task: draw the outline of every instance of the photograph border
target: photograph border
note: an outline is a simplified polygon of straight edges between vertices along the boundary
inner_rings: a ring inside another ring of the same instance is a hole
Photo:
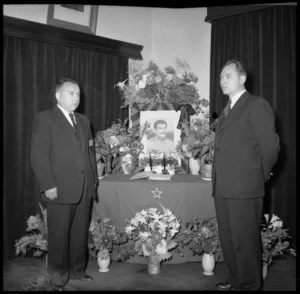
[[[55,5],[61,5],[59,4],[49,4],[48,7],[47,23],[48,25],[52,25],[57,27],[69,29],[85,33],[94,34],[96,34],[97,23],[98,11],[98,5],[84,5],[87,6],[91,6],[91,13],[90,17],[89,26],[80,25],[71,21],[71,20],[66,21],[55,18],[54,11]],[[77,12],[80,13],[82,12]]]

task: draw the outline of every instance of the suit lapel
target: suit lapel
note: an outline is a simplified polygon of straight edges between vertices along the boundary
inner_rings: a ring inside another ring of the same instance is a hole
[[[224,110],[222,113],[218,125],[217,123],[216,131],[220,132],[221,131],[239,114],[240,110],[246,102],[250,94],[246,90],[246,92],[241,95],[243,96],[241,96],[233,107],[228,114],[226,118],[224,118]]]
[[[65,132],[66,136],[69,136],[71,141],[74,143],[71,143],[75,146],[77,145],[81,152],[83,153],[85,146],[83,142],[84,142],[82,134],[82,130],[81,125],[83,124],[78,123],[78,128],[80,127],[80,131],[78,130],[79,131],[80,137],[82,144],[82,148],[80,148],[80,145],[76,137],[76,135],[72,126],[67,119],[61,110],[56,106],[53,109],[54,114],[56,121],[62,130]],[[79,119],[77,115],[75,115],[75,118],[76,122],[79,122]]]

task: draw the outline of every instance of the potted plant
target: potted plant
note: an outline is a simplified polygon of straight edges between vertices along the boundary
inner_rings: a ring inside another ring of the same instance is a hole
[[[197,114],[201,109],[201,103],[196,84],[199,78],[192,72],[188,63],[184,60],[176,58],[175,64],[175,68],[172,66],[167,66],[162,70],[151,60],[146,68],[141,61],[135,60],[129,60],[129,78],[122,82],[117,83],[116,85],[119,89],[124,103],[122,107],[131,107],[135,104],[166,103],[181,105],[190,105],[194,107]]]
[[[95,146],[96,158],[100,161],[104,162],[106,167],[106,174],[119,172],[123,169],[126,169],[127,173],[131,173],[140,171],[143,168],[139,166],[139,156],[144,147],[141,141],[144,135],[145,135],[150,131],[149,126],[146,122],[143,126],[127,127],[128,123],[128,119],[123,120],[125,121],[118,120],[112,124],[111,128],[97,132],[95,139]]]
[[[110,254],[112,250],[114,245],[118,245],[127,242],[127,236],[124,232],[120,233],[113,224],[111,220],[108,218],[101,219],[100,217],[94,217],[91,221],[89,229],[88,244],[89,251],[91,256],[97,256],[97,260],[99,265],[99,271],[104,272],[109,271],[108,267],[110,262]]]
[[[160,262],[169,259],[172,255],[168,251],[176,247],[176,243],[174,240],[175,235],[179,232],[180,224],[180,220],[169,209],[165,208],[161,205],[163,209],[163,214],[156,208],[150,208],[136,213],[135,217],[130,220],[125,228],[125,232],[129,235],[129,239],[133,240],[136,252],[142,256],[148,257],[148,272],[151,274],[156,274],[160,272]]]
[[[192,168],[193,160],[197,160],[199,165],[194,173],[197,174],[202,168],[202,175],[205,179],[210,178],[210,175],[206,173],[205,168],[206,166],[211,172],[211,168],[205,165],[212,165],[213,156],[214,152],[215,134],[207,116],[203,116],[202,118],[197,118],[191,122],[185,121],[181,124],[181,130],[184,135],[182,140],[176,147],[176,151],[184,157],[189,158],[189,162],[190,168]]]
[[[42,207],[41,203],[38,203],[42,213],[42,218],[39,213],[35,216],[30,216],[27,221],[27,226],[26,231],[30,233],[22,237],[15,242],[16,255],[22,254],[26,257],[26,254],[30,252],[36,257],[40,257],[47,254],[48,250],[48,240],[47,217],[47,209]],[[47,258],[46,261],[47,263]]]
[[[183,254],[182,248],[186,246],[192,251],[193,255],[203,255],[202,260],[203,267],[205,268],[204,261],[205,261],[204,256],[207,258],[212,258],[212,265],[211,271],[205,270],[204,274],[213,274],[212,270],[213,270],[215,262],[222,258],[222,250],[219,238],[217,221],[215,216],[208,218],[195,218],[191,221],[186,223],[186,229],[178,235],[176,240],[179,244],[178,249],[181,254]],[[210,257],[206,256],[209,255]]]

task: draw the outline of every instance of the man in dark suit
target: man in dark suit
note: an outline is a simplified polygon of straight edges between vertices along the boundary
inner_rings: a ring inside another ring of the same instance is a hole
[[[265,183],[271,175],[271,170],[277,159],[280,148],[279,143],[279,138],[275,130],[275,120],[273,110],[267,101],[260,97],[251,95],[244,87],[247,75],[244,65],[236,60],[230,60],[224,65],[220,77],[220,83],[223,93],[229,96],[229,102],[220,116],[216,125],[215,140],[215,147],[212,176],[213,186],[213,193],[219,230],[219,234],[225,262],[229,271],[228,281],[216,284],[217,290],[239,289],[244,290],[262,290],[262,276],[260,224],[263,212],[263,197],[265,193]]]
[[[97,178],[95,157],[89,119],[83,115],[73,111],[78,107],[80,100],[80,89],[78,83],[71,79],[63,78],[57,83],[55,96],[58,104],[52,109],[41,112],[36,116],[32,129],[31,152],[31,163],[39,184],[41,193],[41,201],[47,204],[48,244],[48,272],[54,285],[61,291],[70,278],[82,281],[92,281],[92,278],[85,273],[88,256],[87,245],[92,199],[96,199],[96,190]]]

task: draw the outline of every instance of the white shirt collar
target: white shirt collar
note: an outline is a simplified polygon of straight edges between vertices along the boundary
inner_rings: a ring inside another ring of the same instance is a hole
[[[231,110],[234,105],[238,100],[245,91],[246,93],[246,89],[243,89],[243,90],[234,95],[231,99],[231,103],[230,108],[231,108]]]
[[[61,110],[65,116],[72,126],[73,126],[73,124],[69,115],[70,113],[64,109],[59,105],[57,103],[57,105]],[[74,117],[75,122],[76,124],[75,114]]]

